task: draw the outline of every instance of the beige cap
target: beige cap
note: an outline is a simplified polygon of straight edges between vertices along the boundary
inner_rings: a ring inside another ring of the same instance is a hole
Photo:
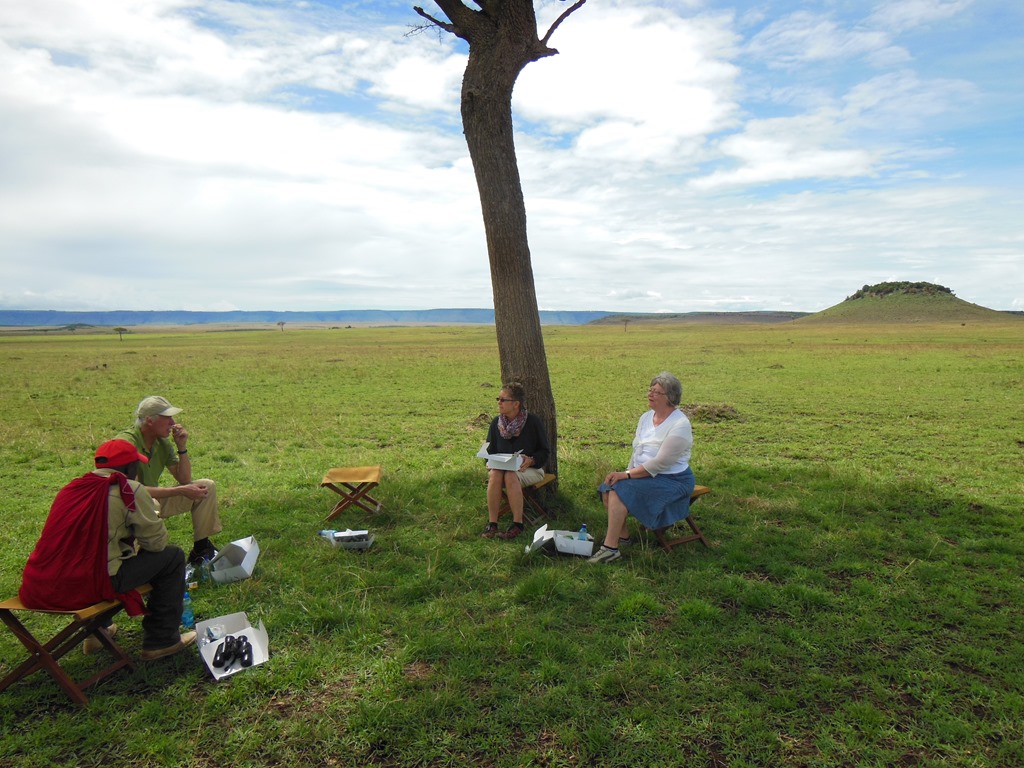
[[[136,412],[138,418],[143,419],[155,416],[173,416],[182,412],[182,409],[172,406],[169,401],[162,397],[158,396],[151,396],[142,400],[139,405]]]

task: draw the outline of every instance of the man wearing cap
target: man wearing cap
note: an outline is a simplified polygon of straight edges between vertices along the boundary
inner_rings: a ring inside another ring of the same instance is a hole
[[[130,441],[149,461],[142,465],[140,479],[157,503],[159,516],[164,519],[190,511],[192,519],[194,544],[188,556],[188,562],[197,564],[205,558],[212,559],[217,550],[208,537],[223,530],[219,516],[215,482],[209,479],[192,480],[192,469],[187,445],[188,433],[182,425],[175,422],[174,417],[183,411],[161,396],[149,396],[140,402],[136,411],[136,421],[134,426],[117,434],[115,438]],[[160,487],[160,477],[165,467],[177,482],[177,485]]]
[[[167,531],[146,488],[134,479],[140,466],[147,461],[130,442],[113,439],[101,445],[95,453],[95,469],[65,486],[56,496],[38,542],[25,567],[19,597],[27,607],[45,610],[73,610],[117,597],[131,616],[142,614],[143,643],[142,660],[151,661],[176,653],[195,642],[196,632],[179,633],[183,605],[185,561],[183,550],[170,543]],[[95,652],[103,646],[94,635],[82,643],[85,653]],[[137,587],[147,583],[152,586],[145,611]],[[106,631],[112,635],[117,625],[110,624]]]

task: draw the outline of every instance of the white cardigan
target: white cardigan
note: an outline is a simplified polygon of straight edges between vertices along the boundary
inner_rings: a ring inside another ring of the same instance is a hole
[[[633,442],[633,452],[629,465],[629,469],[642,465],[650,475],[655,476],[660,473],[674,474],[688,469],[693,440],[691,423],[684,413],[677,409],[657,427],[653,424],[654,410],[649,410],[640,417]]]

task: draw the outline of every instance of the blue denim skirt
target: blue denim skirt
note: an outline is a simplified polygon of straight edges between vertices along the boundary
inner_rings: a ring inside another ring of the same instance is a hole
[[[614,489],[603,483],[598,488],[599,494],[613,489],[633,517],[647,528],[654,529],[665,528],[689,516],[689,499],[695,487],[695,478],[691,468],[687,468],[684,472],[673,474],[659,474],[653,477],[620,480],[615,485]]]

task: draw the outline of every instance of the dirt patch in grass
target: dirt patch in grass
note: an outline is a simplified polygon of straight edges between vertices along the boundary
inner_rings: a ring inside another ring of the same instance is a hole
[[[777,505],[773,500],[764,498],[759,496],[749,496],[735,498],[735,502],[742,505],[749,510],[766,512],[774,510]],[[767,521],[761,521],[767,525],[774,525],[783,526],[781,521]]]
[[[742,420],[736,408],[726,404],[688,404],[679,406],[681,410],[686,414],[691,421],[706,422],[716,422]]]
[[[484,413],[480,413],[479,415],[469,421],[467,425],[467,430],[474,431],[483,428],[489,427],[490,424],[493,418],[490,414]]]
[[[428,664],[424,662],[413,662],[404,667],[403,672],[406,678],[412,680],[421,680],[429,678],[433,675],[433,668]]]
[[[309,720],[315,720],[331,707],[332,702],[340,700],[345,701],[355,699],[355,676],[350,674],[337,678],[324,678],[319,690],[289,691],[280,691],[273,694],[266,705],[267,710],[274,712],[279,718],[299,718]]]

